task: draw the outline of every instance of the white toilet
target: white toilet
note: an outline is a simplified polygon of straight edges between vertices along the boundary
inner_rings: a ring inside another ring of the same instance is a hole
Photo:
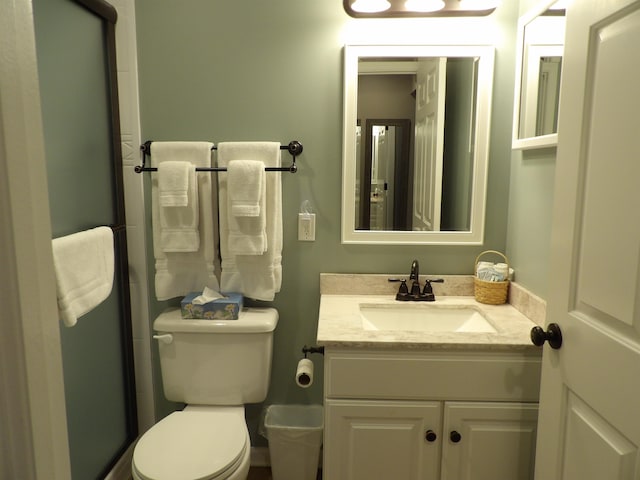
[[[184,410],[172,413],[155,425],[140,438],[134,450],[132,465],[132,475],[135,480],[246,480],[249,468],[250,442],[244,414],[244,403],[259,403],[265,399],[270,381],[273,335],[278,319],[278,312],[272,308],[252,308],[241,311],[239,320],[183,320],[179,309],[170,310],[160,315],[154,322],[154,329],[158,340],[164,392],[167,399],[188,404]]]

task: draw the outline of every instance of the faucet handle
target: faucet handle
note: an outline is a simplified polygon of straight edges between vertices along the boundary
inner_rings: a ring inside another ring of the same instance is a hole
[[[409,294],[408,287],[406,283],[406,279],[389,278],[388,281],[391,282],[401,282],[400,286],[396,295],[396,300],[401,301],[407,301],[411,298],[409,298]]]
[[[430,284],[435,283],[444,283],[444,279],[425,279],[425,283],[422,294],[428,294],[433,293],[432,285]]]
[[[444,283],[444,279],[425,279],[424,287],[420,298],[424,301],[435,301],[435,296],[433,292],[432,285],[430,284],[434,283]]]
[[[430,280],[426,279],[425,282],[422,293],[425,294],[432,294],[433,292],[432,286]]]

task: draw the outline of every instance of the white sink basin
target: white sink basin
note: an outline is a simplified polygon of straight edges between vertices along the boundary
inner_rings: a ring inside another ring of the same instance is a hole
[[[360,304],[360,312],[362,316],[362,325],[365,330],[384,331],[410,331],[433,332],[475,332],[496,333],[497,331],[478,309],[468,306],[438,306],[421,303],[417,304]]]

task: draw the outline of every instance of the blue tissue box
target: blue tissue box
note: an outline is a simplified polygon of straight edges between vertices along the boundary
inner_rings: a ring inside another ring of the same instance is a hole
[[[183,319],[226,320],[238,320],[239,313],[243,306],[243,295],[239,293],[223,293],[227,298],[220,298],[202,305],[193,304],[193,299],[200,295],[200,292],[192,292],[184,297],[181,303],[181,314]]]

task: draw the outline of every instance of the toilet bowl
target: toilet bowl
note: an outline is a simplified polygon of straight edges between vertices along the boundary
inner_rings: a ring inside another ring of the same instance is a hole
[[[134,480],[247,480],[250,463],[250,439],[244,415],[244,404],[262,402],[266,397],[270,380],[273,336],[278,320],[278,312],[272,308],[243,308],[237,320],[205,320],[183,319],[179,309],[170,309],[160,315],[153,323],[157,335],[164,394],[168,400],[187,404],[184,410],[171,413],[146,432],[138,441],[134,449],[131,472]]]
[[[212,407],[188,406],[182,411],[174,412],[159,422],[141,437],[135,449],[132,464],[132,472],[134,480],[246,480],[249,471],[250,442],[245,420],[243,407]]]

